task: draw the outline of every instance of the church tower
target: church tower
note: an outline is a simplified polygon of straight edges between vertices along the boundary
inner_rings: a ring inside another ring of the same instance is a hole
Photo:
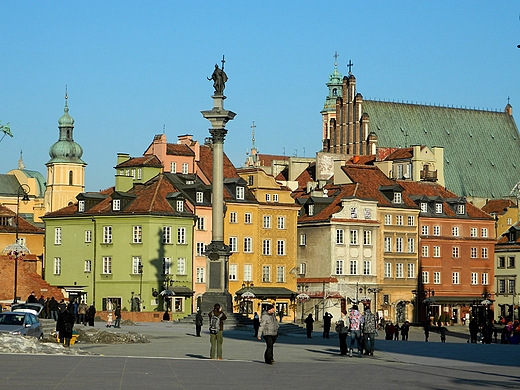
[[[66,92],[65,99],[64,115],[58,120],[59,136],[59,140],[50,147],[49,154],[51,158],[47,163],[47,179],[45,195],[45,206],[46,212],[51,212],[62,208],[76,201],[76,196],[80,193],[84,192],[84,174],[86,163],[81,159],[83,151],[80,145],[73,140],[74,119],[69,115],[68,100],[68,96]]]
[[[334,69],[332,73],[329,77],[329,82],[326,84],[328,88],[329,92],[325,102],[323,110],[321,111],[323,124],[322,150],[325,152],[330,152],[331,145],[331,139],[334,139],[338,130],[336,116],[336,107],[337,99],[342,97],[342,77],[337,68],[337,59],[339,56],[336,51],[334,58]]]

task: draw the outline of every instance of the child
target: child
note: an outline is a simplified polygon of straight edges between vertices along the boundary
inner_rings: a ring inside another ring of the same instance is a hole
[[[112,325],[113,317],[112,312],[109,312],[108,314],[106,326],[107,328],[112,327]]]
[[[440,332],[441,342],[444,343],[445,343],[446,339],[446,333],[447,329],[443,326],[444,327],[440,327]]]

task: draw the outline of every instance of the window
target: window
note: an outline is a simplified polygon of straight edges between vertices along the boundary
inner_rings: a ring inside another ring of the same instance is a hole
[[[280,256],[285,256],[286,254],[285,250],[286,252],[285,240],[277,240],[277,255]]]
[[[452,284],[458,284],[460,283],[459,276],[459,272],[453,272],[452,275]]]
[[[300,263],[299,266],[299,275],[305,275],[306,273],[306,263]]]
[[[476,272],[472,272],[471,275],[471,284],[474,285],[478,284],[478,273]]]
[[[237,237],[230,237],[229,240],[230,251],[236,253],[238,251],[237,246]]]
[[[483,238],[487,238],[488,236],[488,229],[486,228],[482,228],[481,231],[481,237]]]
[[[244,253],[252,253],[252,238],[250,237],[245,237],[244,240]]]
[[[84,272],[88,273],[91,272],[91,268],[92,264],[91,260],[85,260],[84,267]]]
[[[514,294],[515,292],[515,280],[510,279],[509,281],[508,279],[508,293],[510,294]]]
[[[172,173],[176,173],[177,172],[176,167],[176,162],[171,162],[170,165],[170,170]]]
[[[112,274],[112,261],[111,257],[106,256],[102,258],[102,273],[105,274]]]
[[[515,258],[513,255],[512,257],[508,257],[508,268],[515,268]]]
[[[427,246],[422,246],[421,251],[422,257],[429,257],[429,247]]]
[[[182,200],[177,200],[176,203],[176,211],[179,212],[183,212],[184,210],[184,201]]]
[[[394,192],[393,203],[401,204],[400,203],[402,202],[402,194],[399,192]]]
[[[505,257],[498,257],[498,262],[497,267],[500,268],[505,268]]]
[[[440,232],[441,232],[440,226],[437,225],[433,227],[433,235],[436,236],[440,236]]]
[[[238,186],[236,188],[236,199],[239,200],[243,200],[244,198],[244,187]]]
[[[396,218],[396,225],[401,226],[404,224],[404,219],[402,215],[397,215]]]
[[[247,224],[252,224],[252,214],[250,213],[245,213],[244,216],[244,223]]]
[[[507,218],[507,225],[509,225],[509,227],[512,223],[512,218]]]
[[[421,228],[421,234],[426,236],[429,235],[429,226],[427,225],[422,225]]]
[[[384,277],[387,278],[391,278],[392,276],[392,264],[388,262],[386,262],[384,268]]]
[[[344,273],[344,261],[342,260],[336,260],[336,268],[335,266],[336,275],[343,275]]]
[[[86,230],[85,233],[85,242],[88,243],[92,242],[92,231],[90,230]]]
[[[201,191],[197,191],[196,194],[196,203],[201,204],[199,203],[203,203],[204,199],[203,198],[203,192]]]
[[[366,275],[371,275],[371,261],[369,260],[364,260],[363,263],[363,274]]]
[[[138,168],[137,171],[137,179],[140,180],[142,179],[142,168]]]
[[[437,214],[441,214],[443,211],[442,203],[436,203],[435,206],[435,213]]]
[[[470,237],[477,237],[477,228],[473,227],[471,228],[470,229]]]
[[[336,232],[336,244],[344,244],[344,230],[342,229],[337,229]]]
[[[230,212],[230,223],[237,223],[237,213],[235,212]]]
[[[139,256],[133,256],[132,259],[132,274],[140,274],[141,272],[141,257]]]
[[[178,227],[177,230],[177,244],[186,244],[186,228],[184,227]]]
[[[103,243],[106,244],[111,244],[112,242],[112,227],[110,226],[103,226]]]
[[[205,283],[205,269],[201,267],[197,267],[196,270],[196,283]]]
[[[133,243],[142,243],[142,226],[133,226]]]
[[[415,242],[414,238],[408,238],[408,253],[415,253]]]
[[[396,252],[403,252],[403,238],[401,237],[397,237],[396,240]]]
[[[401,263],[396,263],[396,278],[402,278],[404,277],[403,270],[403,264]]]
[[[363,233],[363,239],[364,237],[363,244],[366,245],[372,245],[371,240],[371,230],[365,230]]]
[[[411,215],[409,215],[407,219],[408,221],[408,226],[415,226],[415,216]]]
[[[56,227],[58,228],[55,228],[54,240],[54,244],[57,245],[61,245],[62,237],[62,231],[61,227]]]
[[[254,176],[252,175],[248,175],[248,184],[246,185],[251,186],[253,186],[254,182]]]
[[[263,240],[263,255],[271,255],[271,241],[270,239],[267,239]]]
[[[273,194],[273,202],[277,203],[279,200],[278,194]]]
[[[270,194],[266,194],[265,196],[266,202],[270,202],[271,200],[271,196]]]
[[[285,218],[284,216],[280,216],[277,218],[278,224],[277,222],[278,229],[285,229]]]
[[[309,216],[313,216],[314,214],[314,204],[309,204],[308,209],[308,214]]]
[[[454,258],[458,258],[459,256],[459,247],[455,246],[453,247],[452,248],[452,257]]]
[[[477,248],[475,247],[471,247],[470,250],[470,257],[473,258],[477,258]]]
[[[433,249],[433,257],[436,257],[437,258],[441,257],[441,247],[439,246],[434,246]]]
[[[427,212],[428,210],[427,203],[425,202],[421,202],[420,204],[420,208],[421,212]]]
[[[198,217],[197,222],[197,230],[201,230],[201,231],[205,230],[205,217]]]
[[[392,238],[390,237],[384,237],[384,251],[387,252],[391,252],[392,250]]]
[[[135,169],[132,169],[131,171],[131,175],[134,180],[135,180],[136,176],[136,172]]]
[[[244,274],[243,274],[245,282],[246,281],[251,281],[252,279],[252,265],[250,264],[245,264],[244,267]]]
[[[498,293],[505,294],[505,282],[507,282],[503,279],[499,279],[498,282]]]
[[[189,167],[188,163],[182,163],[182,174],[188,174],[189,172]]]
[[[392,215],[388,214],[385,214],[384,220],[384,224],[387,225],[391,225],[392,223]]]
[[[429,284],[429,272],[427,271],[422,271],[421,276],[422,274],[422,283],[425,284]]]
[[[55,257],[54,260],[54,275],[60,275],[61,273],[61,258],[59,257]]]
[[[435,271],[433,277],[434,275],[434,284],[441,284],[441,273],[439,271]]]
[[[452,228],[452,236],[457,237],[459,236],[459,227],[455,226],[453,227]]]
[[[170,257],[163,257],[162,262],[163,275],[171,275],[172,261]]]
[[[263,221],[263,227],[266,229],[270,229],[271,227],[271,216],[265,215],[264,214]]]
[[[350,260],[350,275],[358,275],[357,260]]]
[[[364,211],[364,218],[367,219],[371,219],[371,217],[372,213],[370,208],[365,208]]]
[[[186,258],[182,258],[182,257],[177,259],[177,275],[186,275]]]
[[[277,266],[277,281],[278,283],[282,283],[285,282],[285,267],[283,266]]]
[[[358,245],[358,230],[350,230],[350,244],[353,245]]]
[[[205,250],[205,243],[201,242],[197,242],[196,245],[196,256],[204,256]]]
[[[237,264],[229,264],[229,280],[234,281],[238,280],[237,279]]]
[[[306,234],[300,234],[300,246],[306,246]]]
[[[162,236],[162,243],[165,244],[170,244],[172,243],[171,230],[171,226],[165,226],[163,227]]]
[[[80,212],[80,213],[85,211],[85,202],[84,200],[80,200],[78,203],[78,212]]]
[[[486,259],[488,258],[488,248],[486,247],[482,247],[481,250],[481,258]]]
[[[357,219],[358,214],[357,209],[356,207],[351,207],[350,210],[350,214],[352,219]]]
[[[488,285],[489,283],[489,278],[488,273],[482,273],[481,276],[482,285]]]
[[[465,206],[464,204],[460,204],[458,205],[457,206],[457,214],[461,215],[465,214]]]
[[[119,211],[120,209],[121,203],[120,199],[113,199],[112,208],[113,211]]]
[[[262,266],[262,281],[265,282],[270,282],[271,280],[271,267],[267,265],[263,265],[265,266]]]

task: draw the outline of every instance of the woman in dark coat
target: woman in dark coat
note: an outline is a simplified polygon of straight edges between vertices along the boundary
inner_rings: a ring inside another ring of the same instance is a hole
[[[89,326],[94,326],[94,322],[96,311],[94,305],[91,305],[87,311],[88,323]]]
[[[307,338],[312,338],[313,325],[314,321],[312,314],[309,314],[305,321],[307,333]]]
[[[58,333],[61,344],[62,342],[66,347],[70,346],[70,342],[72,337],[72,333],[75,321],[74,315],[70,313],[67,307],[63,312],[59,313],[56,325],[56,329]]]

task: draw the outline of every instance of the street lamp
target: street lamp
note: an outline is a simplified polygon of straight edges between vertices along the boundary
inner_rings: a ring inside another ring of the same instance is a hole
[[[140,275],[140,280],[139,299],[139,311],[141,311],[142,303],[143,302],[142,297],[142,289],[143,271],[143,266],[141,262],[139,262],[138,267],[138,271]]]
[[[256,298],[255,294],[250,290],[254,287],[254,283],[251,281],[244,281],[242,284],[242,288],[247,290],[241,294],[241,312],[246,314],[247,315],[252,314],[253,308],[252,309],[253,304],[252,300]]]
[[[368,288],[368,293],[373,293],[374,297],[373,304],[373,311],[377,311],[377,294],[382,291],[382,288],[375,287],[373,288]]]

